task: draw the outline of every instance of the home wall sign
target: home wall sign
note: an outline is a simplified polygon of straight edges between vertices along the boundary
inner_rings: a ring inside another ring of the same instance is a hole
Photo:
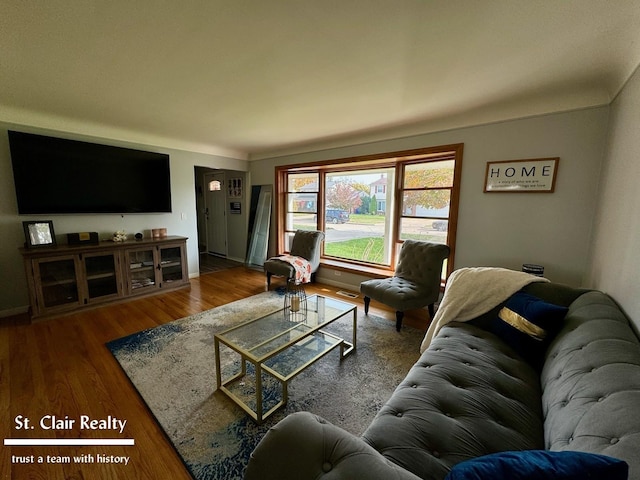
[[[487,162],[484,192],[529,193],[552,193],[554,190],[559,161],[559,157],[551,158],[518,160]]]

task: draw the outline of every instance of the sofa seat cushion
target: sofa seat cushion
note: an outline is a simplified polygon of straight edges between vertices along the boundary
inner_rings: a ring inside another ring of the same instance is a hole
[[[583,295],[573,302],[565,319],[565,325],[548,348],[544,367],[541,374],[541,382],[543,390],[542,405],[545,418],[545,447],[551,450],[571,450],[598,453],[622,459],[629,464],[629,478],[640,478],[640,416],[636,413],[640,404],[640,343],[623,313],[607,295],[594,291]]]
[[[424,479],[443,479],[453,465],[472,458],[500,451],[510,450],[539,449],[543,447],[543,427],[540,395],[539,374],[509,347],[492,334],[470,324],[454,322],[443,327],[362,436],[364,440],[388,459]]]

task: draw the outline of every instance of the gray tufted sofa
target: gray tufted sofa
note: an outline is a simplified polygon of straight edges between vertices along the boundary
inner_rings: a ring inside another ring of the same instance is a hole
[[[245,480],[362,479],[372,480],[417,479],[442,480],[456,463],[498,451],[535,449],[568,450],[598,453],[622,459],[629,463],[629,479],[640,480],[640,344],[625,315],[609,297],[601,292],[578,290],[551,283],[536,283],[525,287],[525,291],[551,302],[570,307],[562,329],[548,347],[542,372],[537,372],[504,343],[481,327],[490,313],[471,322],[453,322],[442,328],[360,438],[308,412],[301,412],[288,416],[269,431],[253,453],[246,471]]]

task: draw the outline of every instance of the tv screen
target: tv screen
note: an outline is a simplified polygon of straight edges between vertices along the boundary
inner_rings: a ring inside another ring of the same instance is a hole
[[[171,212],[171,200],[169,155],[13,131],[8,131],[19,214],[113,213],[154,213]]]

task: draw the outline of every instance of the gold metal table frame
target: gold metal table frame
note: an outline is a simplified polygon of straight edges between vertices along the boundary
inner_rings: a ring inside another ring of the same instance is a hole
[[[318,295],[308,296],[306,317],[303,321],[291,321],[291,318],[300,318],[287,315],[287,309],[281,309],[268,315],[232,327],[214,335],[216,378],[217,389],[223,392],[237,404],[259,424],[286,404],[288,399],[288,382],[297,375],[335,348],[340,347],[340,361],[356,350],[357,320],[357,306],[335,299]],[[264,413],[263,371],[274,378],[281,384],[281,399]],[[221,352],[220,343],[240,356],[240,371],[224,379],[221,367]],[[344,317],[351,312],[353,319],[352,340],[349,342],[323,329],[328,325]],[[230,387],[235,384],[244,385],[244,380],[253,376],[255,395],[255,408],[251,405]],[[253,372],[247,369],[247,362],[253,364]]]

